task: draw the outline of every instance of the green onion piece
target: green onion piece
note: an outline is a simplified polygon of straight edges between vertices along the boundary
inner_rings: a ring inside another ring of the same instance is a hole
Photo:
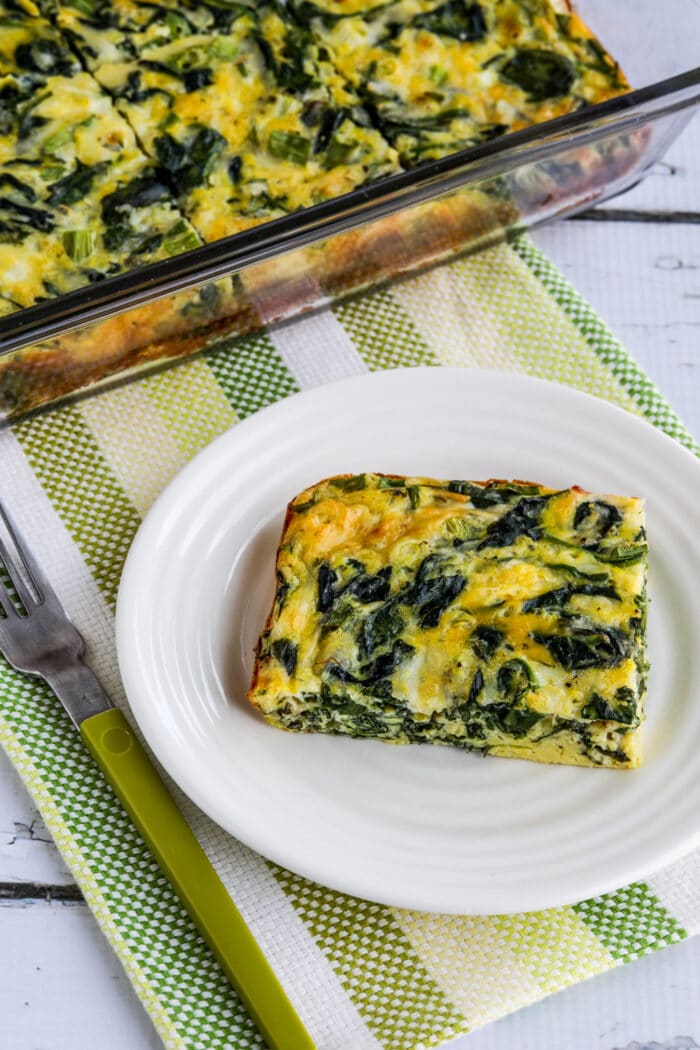
[[[65,231],[62,236],[63,247],[67,254],[76,262],[80,262],[88,258],[96,246],[97,236],[95,232],[91,230],[82,229],[78,230]]]
[[[185,36],[190,31],[187,21],[180,15],[176,12],[172,11],[168,11],[163,19],[171,39],[176,39]]]
[[[91,16],[95,14],[95,5],[93,0],[70,0],[69,6],[86,15]]]
[[[311,148],[311,141],[294,132],[272,131],[268,140],[268,150],[271,155],[279,159],[287,160],[303,166],[308,160]]]
[[[356,147],[356,143],[342,143],[335,136],[330,142],[325,153],[324,162],[324,168],[329,170],[335,167],[346,163],[349,159]]]
[[[445,69],[437,65],[432,65],[428,68],[427,75],[429,80],[437,86],[443,85],[448,80],[448,74]]]
[[[239,52],[240,48],[237,42],[228,38],[220,37],[215,40],[210,47],[210,53],[216,57],[222,59],[234,59]]]
[[[168,61],[168,65],[179,73],[184,73],[196,69],[204,67],[209,57],[209,47],[204,45],[191,45],[172,57]]]
[[[53,153],[62,146],[70,142],[72,138],[72,130],[64,127],[58,130],[44,140],[44,149],[49,153]]]
[[[163,246],[168,255],[176,255],[191,250],[200,246],[201,242],[197,234],[189,225],[186,221],[181,219],[173,227],[163,242]]]
[[[65,168],[60,164],[55,164],[53,165],[46,165],[39,170],[39,175],[43,182],[53,182],[60,178],[65,172]]]

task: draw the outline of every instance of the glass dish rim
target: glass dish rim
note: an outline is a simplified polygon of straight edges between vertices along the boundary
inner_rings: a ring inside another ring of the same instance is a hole
[[[267,222],[161,261],[143,266],[64,294],[0,318],[0,357],[162,298],[226,276],[259,263],[434,198],[484,178],[495,177],[524,164],[533,163],[561,150],[597,140],[616,130],[627,131],[648,121],[700,103],[700,65],[687,71],[624,94],[425,163],[417,167],[385,177],[333,199]]]

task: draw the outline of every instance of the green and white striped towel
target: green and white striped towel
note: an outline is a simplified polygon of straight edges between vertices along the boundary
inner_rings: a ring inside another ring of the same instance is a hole
[[[498,368],[554,379],[616,403],[647,418],[697,453],[699,449],[653,386],[586,304],[526,239],[514,247],[498,247],[269,333],[261,333],[171,370],[22,423],[0,434],[0,490],[88,642],[89,660],[117,702],[126,706],[116,667],[113,624],[115,598],[125,555],[143,514],[175,473],[217,434],[263,406],[302,388],[369,370],[421,364]],[[588,977],[700,931],[700,853],[647,880],[568,908],[518,916],[472,918],[411,913],[343,896],[276,867],[229,837],[183,800],[183,808],[320,1050],[417,1050],[433,1046]],[[168,1047],[238,1050],[262,1046],[262,1040],[54,698],[43,686],[14,672],[0,664],[0,729],[3,745],[31,792],[77,881]]]

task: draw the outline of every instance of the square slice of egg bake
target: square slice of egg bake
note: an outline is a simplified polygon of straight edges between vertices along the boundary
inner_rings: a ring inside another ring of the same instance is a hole
[[[643,503],[636,498],[590,493],[576,486],[562,491],[523,481],[476,482],[369,474],[333,476],[300,493],[289,505],[277,556],[275,601],[258,645],[249,699],[271,724],[282,729],[376,738],[395,743],[424,742],[550,763],[633,769],[641,762],[640,730],[648,666],[645,653],[647,550]]]

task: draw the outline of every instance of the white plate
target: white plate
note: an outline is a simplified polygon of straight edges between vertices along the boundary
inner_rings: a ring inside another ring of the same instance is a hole
[[[484,371],[432,368],[379,373],[316,388],[266,408],[219,438],[182,471],[152,508],[129,553],[119,596],[117,630],[119,661],[132,710],[155,754],[184,791],[223,828],[264,855],[320,883],[380,902],[421,910],[481,914],[533,910],[578,901],[646,875],[700,843],[700,679],[695,645],[700,631],[700,462],[652,426],[597,399],[543,381]],[[284,733],[268,726],[244,699],[252,667],[252,650],[273,598],[274,558],[286,502],[299,491],[330,473],[374,471],[443,477],[532,479],[556,488],[577,484],[594,491],[646,496],[651,550],[650,675],[644,766],[635,772],[546,766],[421,745],[393,747],[377,741]]]

